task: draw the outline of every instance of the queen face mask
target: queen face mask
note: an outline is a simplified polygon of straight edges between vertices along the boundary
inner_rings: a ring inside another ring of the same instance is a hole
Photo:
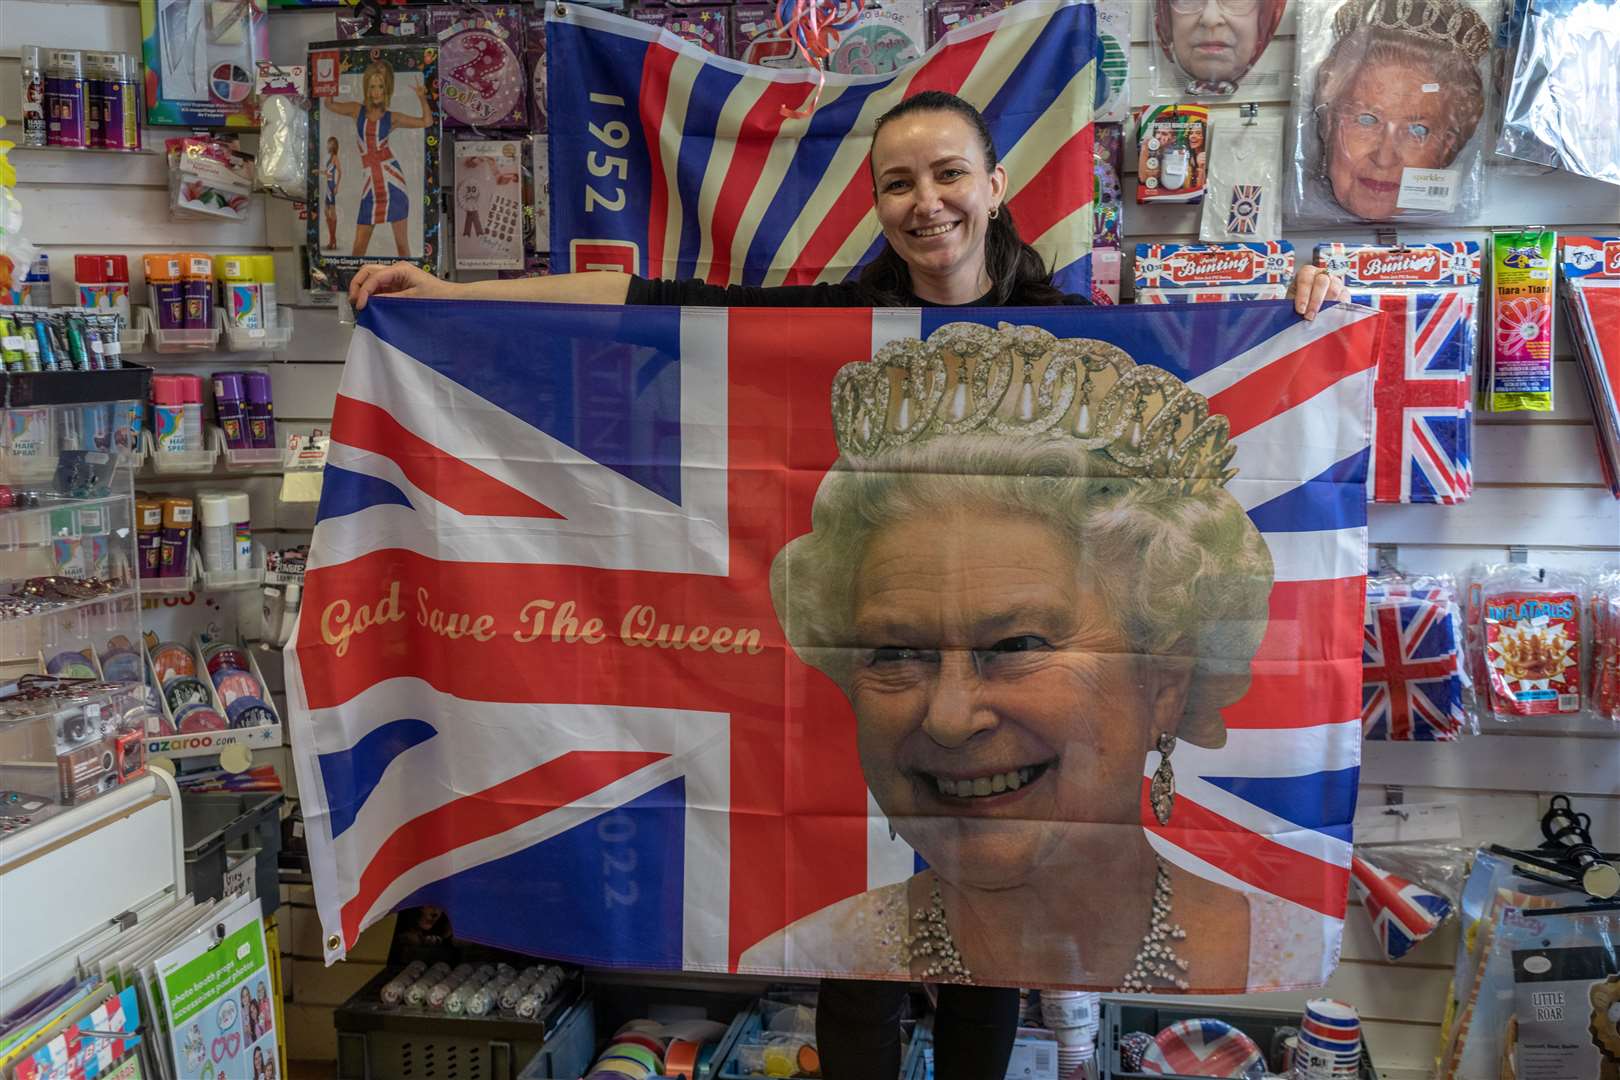
[[[1482,136],[1491,90],[1487,76],[1492,29],[1501,10],[1498,0],[1308,0],[1298,14],[1297,61],[1298,79],[1291,125],[1286,223],[1308,226],[1370,222],[1460,223],[1477,215],[1484,178]]]
[[[1149,54],[1152,95],[1157,100],[1212,100],[1276,96],[1283,87],[1281,65],[1261,61],[1280,26],[1289,0],[1150,0],[1152,42]]]

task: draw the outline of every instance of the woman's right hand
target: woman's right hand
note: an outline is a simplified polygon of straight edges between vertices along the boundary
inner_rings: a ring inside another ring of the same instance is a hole
[[[448,298],[454,295],[454,284],[442,280],[411,263],[400,261],[385,266],[369,263],[362,266],[351,280],[348,292],[350,302],[356,310],[363,309],[371,296],[377,294],[424,298]]]

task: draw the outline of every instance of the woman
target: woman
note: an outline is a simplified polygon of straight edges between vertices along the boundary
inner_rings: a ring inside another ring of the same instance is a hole
[[[948,93],[924,92],[905,100],[876,122],[870,161],[877,215],[887,244],[856,282],[763,288],[649,280],[609,270],[514,280],[455,283],[444,282],[407,263],[362,267],[350,284],[349,295],[356,309],[377,293],[417,297],[733,306],[1029,306],[1064,302],[1039,254],[1021,239],[1004,204],[1008,181],[985,122],[974,106]],[[828,1080],[893,1079],[900,1064],[899,1022],[905,998],[903,983],[825,979],[818,1015],[818,1046]],[[942,1080],[1003,1076],[1016,1034],[1018,995],[1015,990],[941,986],[936,1021],[936,1075]],[[1347,296],[1341,281],[1309,267],[1295,281],[1296,310],[1312,319],[1324,301]]]
[[[1404,171],[1448,169],[1472,137],[1484,111],[1484,81],[1478,64],[1490,47],[1491,30],[1464,0],[1351,0],[1336,11],[1332,22],[1333,44],[1314,81],[1314,112],[1320,147],[1321,173],[1338,205],[1358,218],[1380,222],[1400,214]]]
[[[1241,79],[1258,60],[1276,34],[1287,0],[1154,0],[1154,28],[1163,53],[1188,77],[1188,91],[1200,95],[1228,95],[1235,92]]]
[[[1248,692],[1250,663],[1268,623],[1273,561],[1259,531],[1229,492],[1227,420],[1173,376],[1101,341],[1059,340],[1036,328],[955,323],[921,340],[890,342],[874,361],[845,365],[832,386],[833,420],[841,454],[816,493],[810,533],[791,541],[772,564],[772,598],[791,647],[844,690],[855,712],[861,766],[869,788],[894,828],[929,866],[909,880],[847,899],[797,922],[743,954],[742,965],[1036,985],[1080,983],[1135,992],[1310,984],[1323,969],[1319,921],[1312,913],[1292,926],[1289,903],[1245,895],[1157,859],[1143,826],[1143,762],[1155,764],[1151,811],[1162,826],[1177,824],[1173,758],[1180,743],[1215,749],[1226,742],[1221,711]]]
[[[257,1006],[248,987],[245,985],[240,988],[239,999],[239,1009],[244,1024],[245,1041],[250,1043],[258,1039],[261,1034]]]
[[[362,74],[362,101],[332,100],[325,106],[337,115],[354,118],[365,191],[358,206],[352,255],[366,255],[375,226],[388,222],[392,229],[396,254],[405,258],[413,253],[408,240],[409,198],[404,170],[388,144],[394,129],[428,128],[435,122],[424,85],[419,80],[413,85],[421,111],[413,117],[391,109],[395,77],[393,67],[379,58],[368,65]]]

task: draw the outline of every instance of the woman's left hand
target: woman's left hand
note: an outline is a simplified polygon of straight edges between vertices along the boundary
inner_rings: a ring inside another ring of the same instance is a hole
[[[1327,271],[1315,266],[1306,266],[1301,268],[1289,288],[1288,294],[1294,299],[1296,312],[1308,320],[1312,320],[1326,301],[1343,301],[1349,299],[1349,290],[1342,281]]]

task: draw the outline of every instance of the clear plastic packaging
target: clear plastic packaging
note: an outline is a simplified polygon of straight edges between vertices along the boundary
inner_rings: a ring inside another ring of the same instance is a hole
[[[1151,0],[1149,20],[1151,40],[1147,51],[1153,97],[1158,100],[1216,100],[1258,96],[1282,97],[1284,63],[1261,63],[1282,21],[1288,0]]]
[[[1539,165],[1552,166],[1613,184],[1620,184],[1620,125],[1612,121],[1620,114],[1620,67],[1615,62],[1620,53],[1620,5],[1583,0],[1517,0],[1509,31],[1509,78],[1504,94],[1501,127],[1496,146],[1498,154]],[[1594,122],[1594,118],[1608,118],[1609,122]]]
[[[305,68],[301,65],[281,66],[262,60],[259,65],[258,84],[261,106],[261,132],[255,166],[255,187],[275,197],[295,201],[303,201],[307,195],[308,153],[308,106],[305,97]]]
[[[1590,601],[1592,624],[1592,653],[1589,697],[1594,714],[1599,718],[1620,724],[1620,572],[1611,572],[1599,576],[1594,583]]]
[[[1352,862],[1352,887],[1388,961],[1399,960],[1456,915],[1460,894],[1473,858],[1472,850],[1464,847],[1438,844],[1400,844],[1379,846],[1357,846]]]
[[[1584,672],[1590,659],[1590,640],[1583,614],[1589,590],[1583,575],[1524,564],[1507,564],[1481,576],[1478,619],[1481,662],[1487,682],[1480,692],[1484,710],[1496,720],[1507,722],[1534,716],[1577,716],[1583,712]]]
[[[1372,741],[1454,741],[1461,733],[1477,734],[1478,729],[1467,708],[1468,674],[1464,660],[1462,617],[1453,580],[1445,575],[1411,577],[1397,574],[1368,577],[1363,650],[1363,738]]]
[[[1197,202],[1203,197],[1207,170],[1208,108],[1196,105],[1150,107],[1142,112],[1138,130],[1139,155],[1136,200],[1138,204],[1157,202],[1184,203]]]
[[[1281,194],[1279,180],[1282,160],[1283,132],[1280,118],[1259,119],[1224,118],[1213,122],[1210,133],[1208,174],[1199,235],[1204,242],[1281,240],[1280,210]]]
[[[1479,215],[1485,181],[1483,145],[1493,90],[1486,77],[1488,54],[1501,5],[1497,0],[1297,0],[1296,73],[1285,219],[1290,226],[1372,222],[1462,224]]]
[[[254,156],[239,151],[233,139],[204,136],[186,136],[167,140],[165,144],[168,156],[171,217],[178,220],[195,219],[241,222],[249,216],[254,173]]]

